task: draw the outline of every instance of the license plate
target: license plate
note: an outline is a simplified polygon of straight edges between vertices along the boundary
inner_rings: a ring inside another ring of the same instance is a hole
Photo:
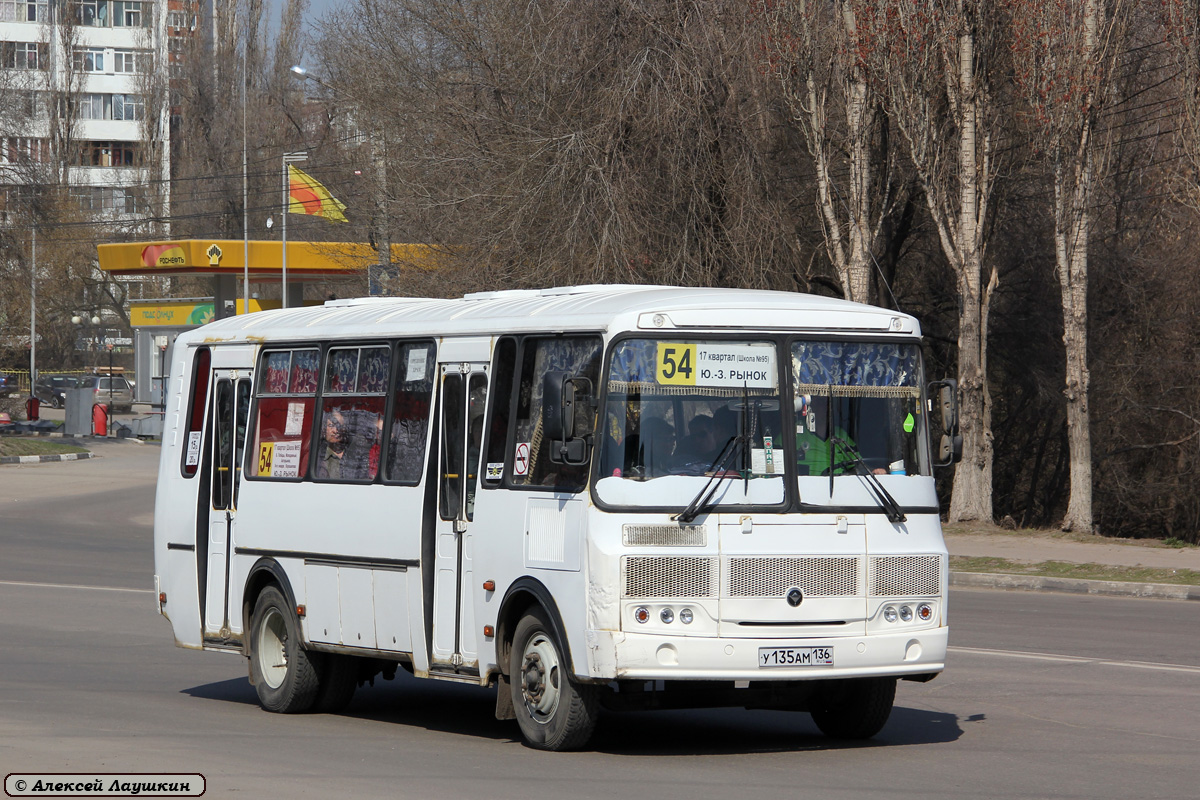
[[[800,667],[826,665],[831,667],[834,663],[834,647],[778,647],[774,648],[759,648],[758,655],[759,668],[784,667]]]

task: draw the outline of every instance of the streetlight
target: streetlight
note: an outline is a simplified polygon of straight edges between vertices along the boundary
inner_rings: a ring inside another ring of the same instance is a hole
[[[305,162],[308,157],[307,152],[283,153],[282,188],[281,228],[282,240],[282,308],[288,308],[287,287],[287,218],[290,208],[290,192],[289,167],[290,163]]]

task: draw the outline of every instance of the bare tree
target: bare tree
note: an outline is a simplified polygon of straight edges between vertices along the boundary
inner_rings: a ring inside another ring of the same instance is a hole
[[[778,285],[781,263],[789,286],[800,261],[783,194],[770,180],[778,163],[770,151],[780,143],[769,77],[760,74],[744,3],[731,0],[607,0],[586,4],[505,1],[468,5],[447,0],[357,0],[326,21],[319,46],[324,73],[341,94],[359,100],[369,123],[386,134],[393,241],[427,241],[444,247],[445,261],[466,264],[454,287],[598,281]],[[452,279],[453,270],[439,269],[436,279]]]
[[[996,138],[1000,130],[999,111],[994,101],[995,61],[999,48],[996,5],[985,0],[950,0],[944,3],[929,3],[924,0],[877,0],[870,24],[878,45],[872,52],[894,126],[899,131],[924,190],[928,210],[945,255],[956,276],[959,299],[958,329],[958,365],[964,457],[955,472],[949,520],[991,520],[993,453],[990,394],[987,379],[987,331],[990,300],[999,280],[995,267],[983,268],[996,175]]]
[[[869,4],[859,0],[758,0],[767,32],[767,54],[772,73],[781,82],[792,118],[801,130],[815,166],[815,189],[825,248],[848,300],[872,302],[873,247],[888,210],[890,195],[890,164],[880,125],[885,123],[869,71],[869,31],[861,28],[859,18],[864,11],[870,14]]]
[[[1049,162],[1052,177],[1055,263],[1060,285],[1066,358],[1065,387],[1068,438],[1070,445],[1070,501],[1061,528],[1092,531],[1092,459],[1089,418],[1088,321],[1088,248],[1097,183],[1104,171],[1105,150],[1099,128],[1101,116],[1110,99],[1115,64],[1124,43],[1125,20],[1129,3],[1119,0],[1005,0],[1011,14],[1012,46],[1015,79],[1024,91],[1031,134]]]

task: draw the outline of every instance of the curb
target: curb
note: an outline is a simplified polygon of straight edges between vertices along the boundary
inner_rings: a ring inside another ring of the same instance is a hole
[[[1200,586],[1077,579],[993,573],[976,573],[951,571],[950,576],[950,586],[958,586],[1066,593],[1088,595],[1117,596],[1200,601]]]
[[[84,453],[75,453],[52,455],[4,456],[0,458],[0,465],[13,464],[30,464],[47,463],[90,459],[96,457],[94,453],[88,452]]]

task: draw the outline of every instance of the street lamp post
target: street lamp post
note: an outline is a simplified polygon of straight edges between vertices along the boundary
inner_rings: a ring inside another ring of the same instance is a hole
[[[288,308],[287,285],[287,219],[290,208],[290,190],[289,167],[290,163],[305,162],[308,157],[307,152],[284,153],[283,158],[282,183],[282,216],[281,223],[282,245],[282,308]]]
[[[31,253],[30,276],[31,299],[30,316],[30,395],[34,397],[37,378],[36,353],[36,303],[37,297],[36,293],[37,283],[36,279],[37,259],[37,228],[35,224],[31,228]]]
[[[106,345],[108,353],[108,377],[110,401],[108,407],[106,417],[106,436],[111,436],[112,422],[112,417],[114,412],[113,393],[113,385],[114,381],[113,374],[113,354],[114,346],[111,342]]]

